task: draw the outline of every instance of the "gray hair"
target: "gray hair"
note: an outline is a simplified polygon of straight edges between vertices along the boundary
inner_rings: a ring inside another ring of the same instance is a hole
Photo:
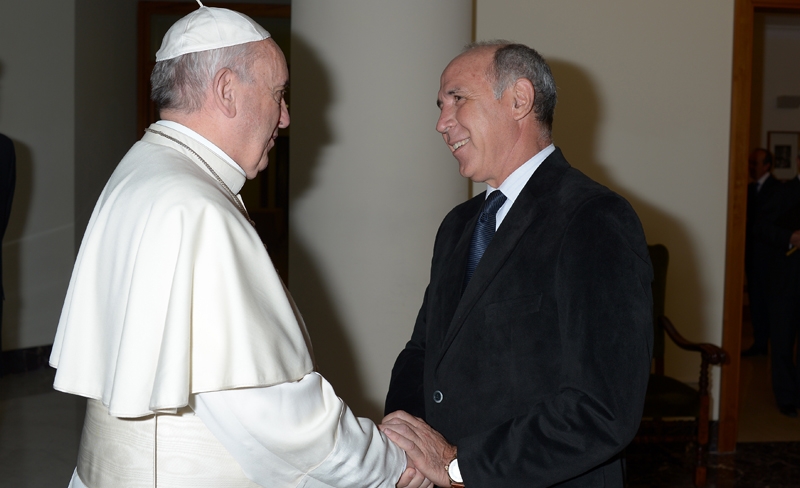
[[[496,98],[500,99],[504,91],[515,83],[520,78],[528,79],[533,85],[535,91],[534,110],[537,119],[542,125],[548,137],[551,133],[557,97],[556,84],[549,66],[541,55],[535,50],[527,46],[503,40],[493,40],[473,43],[468,45],[465,51],[481,48],[497,48],[487,73],[487,77],[493,85],[493,91]]]
[[[228,68],[247,83],[252,83],[251,67],[257,55],[252,42],[228,47],[185,54],[174,58],[157,62],[151,74],[151,100],[155,102],[159,110],[172,109],[190,113],[200,109],[204,102],[206,90],[216,74],[221,69]]]

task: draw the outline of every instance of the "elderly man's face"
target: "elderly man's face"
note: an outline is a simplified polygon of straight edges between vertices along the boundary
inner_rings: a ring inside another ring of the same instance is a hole
[[[242,85],[245,95],[245,102],[242,106],[243,112],[243,124],[241,134],[243,157],[236,161],[241,165],[249,179],[253,179],[258,173],[267,167],[269,150],[274,146],[279,129],[289,126],[290,119],[284,96],[288,81],[288,70],[284,56],[272,39],[267,39],[258,43],[260,54],[255,61],[251,71],[252,83]]]
[[[505,178],[504,169],[514,144],[512,137],[515,132],[512,126],[515,122],[508,109],[508,89],[500,100],[496,99],[486,73],[488,67],[493,58],[494,51],[490,49],[478,49],[466,53],[453,60],[443,72],[437,102],[441,111],[436,127],[459,163],[460,174],[476,182],[485,182],[496,188]]]
[[[765,162],[766,154],[760,150],[755,150],[750,156],[748,163],[750,175],[753,180],[757,180],[759,179],[770,170],[770,165]]]

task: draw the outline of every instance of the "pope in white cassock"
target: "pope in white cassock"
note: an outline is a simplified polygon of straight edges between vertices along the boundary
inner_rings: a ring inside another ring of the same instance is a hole
[[[96,205],[78,255],[49,361],[56,370],[55,389],[89,398],[72,487],[361,487],[430,486],[430,482],[408,465],[404,452],[392,443],[369,420],[355,417],[314,367],[305,326],[256,233],[238,193],[244,183],[263,170],[279,129],[290,125],[284,97],[289,75],[284,56],[267,31],[244,15],[225,9],[202,7],[175,23],[165,35],[151,79],[153,96],[164,119],[152,125],[118,165]]]

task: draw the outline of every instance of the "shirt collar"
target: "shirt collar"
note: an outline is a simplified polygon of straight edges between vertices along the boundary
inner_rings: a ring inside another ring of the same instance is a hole
[[[166,120],[160,120],[155,123],[171,128],[192,138],[204,145],[216,154],[222,159],[246,177],[246,174],[242,168],[220,148],[204,137],[191,129],[177,122]]]
[[[203,144],[199,140],[183,131],[176,130],[169,124],[153,123],[142,137],[141,141],[170,147],[183,154],[211,177],[219,179],[234,195],[239,193],[246,180],[246,176],[233,165],[227,162],[218,152]]]
[[[496,221],[496,228],[500,225],[510,210],[515,201],[530,178],[536,170],[549,155],[555,151],[555,146],[550,144],[518,168],[508,176],[500,186],[496,189],[487,184],[486,197],[494,191],[499,190],[505,195],[507,199],[497,212],[495,217]]]
[[[555,149],[554,145],[550,144],[523,164],[508,176],[498,188],[494,188],[487,184],[487,189],[486,196],[499,189],[508,198],[504,206],[511,207],[525,185],[535,171],[541,164]]]

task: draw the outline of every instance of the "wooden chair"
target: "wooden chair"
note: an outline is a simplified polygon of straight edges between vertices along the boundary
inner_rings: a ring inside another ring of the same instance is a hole
[[[652,286],[654,305],[654,371],[650,376],[644,407],[642,424],[634,442],[662,442],[693,441],[697,444],[694,483],[698,487],[706,485],[707,466],[706,461],[709,438],[709,384],[708,375],[709,365],[719,365],[727,360],[727,353],[719,347],[711,344],[690,342],[681,335],[664,313],[667,268],[669,257],[667,249],[663,244],[648,246],[654,270],[654,280]],[[665,334],[680,348],[702,354],[699,381],[699,391],[680,381],[664,375],[664,360]],[[687,421],[682,419],[693,418],[687,428]],[[668,422],[664,421],[668,418],[677,419]]]

